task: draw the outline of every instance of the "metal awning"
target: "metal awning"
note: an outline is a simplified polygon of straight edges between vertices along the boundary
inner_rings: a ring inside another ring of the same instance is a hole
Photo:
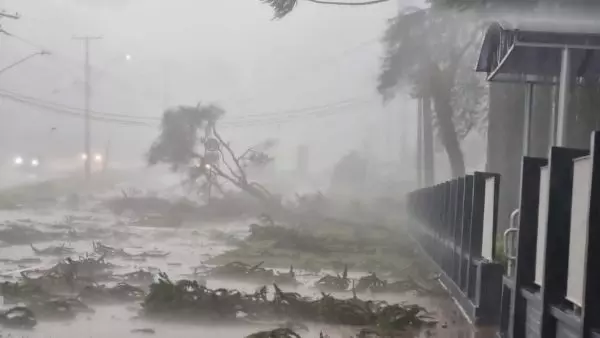
[[[577,80],[586,79],[585,83],[598,83],[600,76],[600,24],[598,20],[588,21],[569,21],[565,19],[551,22],[537,20],[521,21],[517,23],[497,22],[490,25],[486,32],[476,68],[476,72],[486,72],[488,81],[528,83],[525,108],[524,155],[528,155],[531,132],[531,116],[535,83],[557,84],[558,92],[557,110],[553,112],[551,122],[551,144],[561,146],[566,144],[567,111],[571,87]]]
[[[563,50],[567,47],[570,51],[570,69],[573,77],[591,79],[596,80],[600,78],[600,23],[595,24],[576,22],[570,24],[566,23],[533,21],[516,23],[497,22],[490,25],[486,32],[476,68],[476,72],[486,72],[488,81],[545,83],[554,82],[560,76]]]

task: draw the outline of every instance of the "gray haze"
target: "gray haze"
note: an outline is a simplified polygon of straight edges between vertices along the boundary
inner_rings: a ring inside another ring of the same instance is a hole
[[[304,3],[289,17],[280,21],[271,21],[271,9],[256,0],[177,0],[173,1],[153,0],[108,1],[92,0],[6,0],[0,2],[6,11],[22,13],[21,20],[2,19],[5,31],[28,41],[1,36],[0,64],[4,67],[42,48],[48,49],[53,55],[37,57],[0,75],[1,89],[71,106],[83,107],[83,44],[71,39],[74,35],[103,35],[103,40],[92,42],[94,110],[112,113],[160,117],[163,107],[181,104],[196,104],[199,100],[221,104],[228,112],[223,128],[230,119],[232,125],[223,131],[237,145],[247,144],[269,137],[279,138],[281,142],[278,166],[291,167],[295,155],[294,146],[303,143],[311,144],[311,161],[316,165],[328,166],[348,150],[368,148],[392,151],[400,156],[401,125],[414,119],[414,103],[401,99],[384,108],[374,88],[381,55],[380,39],[388,18],[396,14],[398,4],[392,3],[362,8],[325,7]],[[82,120],[1,99],[2,129],[2,153],[10,154],[20,141],[33,149],[44,147],[65,156],[82,151]],[[95,149],[102,149],[110,139],[115,160],[132,162],[140,161],[144,152],[157,132],[156,128],[135,127],[93,123],[93,144]],[[352,104],[313,111],[303,116],[293,110],[336,103],[353,99]],[[270,114],[262,117],[241,117],[255,114]]]
[[[387,172],[403,172],[413,178],[416,129],[416,104],[406,93],[384,106],[375,88],[382,55],[380,40],[389,19],[395,16],[400,7],[419,5],[420,1],[401,1],[357,8],[321,6],[303,2],[288,18],[273,22],[271,9],[257,0],[127,0],[0,0],[0,9],[21,14],[20,20],[1,19],[2,27],[12,36],[0,35],[0,69],[43,49],[53,53],[48,56],[37,56],[12,69],[0,74],[0,90],[31,97],[69,107],[83,108],[83,43],[71,38],[82,35],[99,35],[104,39],[92,42],[93,110],[105,113],[144,116],[149,126],[144,127],[94,122],[92,128],[92,152],[103,152],[109,141],[113,166],[142,166],[144,154],[157,134],[160,116],[165,108],[177,105],[195,105],[200,101],[222,105],[228,111],[220,129],[235,147],[242,148],[268,138],[279,139],[276,168],[282,171],[295,167],[297,145],[306,144],[310,147],[310,167],[313,172],[327,172],[340,157],[354,149],[368,152],[373,163]],[[70,168],[81,164],[79,157],[83,150],[83,121],[79,118],[16,102],[0,96],[0,154],[3,165],[19,153],[44,153]],[[464,144],[468,169],[483,169],[484,161],[478,156],[474,160],[470,154],[481,154],[486,147],[480,135],[472,135]],[[441,148],[436,157],[438,178],[449,172],[447,158]]]

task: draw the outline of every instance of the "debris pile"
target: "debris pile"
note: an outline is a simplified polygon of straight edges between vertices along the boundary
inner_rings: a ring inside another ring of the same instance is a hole
[[[114,266],[104,260],[104,257],[97,258],[87,257],[81,257],[77,260],[67,258],[48,270],[20,272],[24,283],[31,286],[38,287],[49,293],[77,292],[89,285],[95,284],[99,280],[108,280],[113,274],[108,270]]]
[[[348,268],[346,264],[342,275],[338,275],[334,276],[330,275],[326,275],[320,279],[315,283],[315,287],[323,291],[331,292],[340,291],[347,291],[351,284],[351,280],[348,277]]]
[[[266,286],[252,294],[244,294],[240,292],[223,289],[211,290],[195,281],[183,280],[172,282],[166,274],[160,273],[158,281],[150,286],[150,291],[142,303],[144,314],[151,316],[170,316],[182,319],[233,320],[238,319],[238,314],[243,313],[246,318],[253,319],[271,317],[274,315],[269,313],[272,309],[268,300]]]
[[[274,283],[274,296],[270,300],[265,286],[253,294],[246,294],[236,291],[221,289],[213,290],[200,285],[196,281],[182,280],[173,283],[164,272],[157,282],[151,285],[150,290],[143,303],[144,313],[148,315],[183,319],[236,320],[241,318],[245,321],[260,320],[296,320],[338,325],[370,327],[388,331],[403,330],[410,328],[419,328],[436,323],[421,306],[413,305],[403,305],[372,301],[364,301],[355,297],[351,299],[338,299],[325,293],[318,299],[312,299],[293,292],[284,292]]]
[[[263,331],[252,334],[245,337],[246,338],[300,338],[302,337],[292,330],[288,328],[279,328],[274,330],[268,331]]]
[[[0,313],[0,323],[6,327],[23,329],[32,328],[37,324],[37,320],[33,312],[29,308],[21,306],[17,306],[6,311],[7,312]]]

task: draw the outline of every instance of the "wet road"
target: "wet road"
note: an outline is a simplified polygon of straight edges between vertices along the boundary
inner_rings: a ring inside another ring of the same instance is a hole
[[[142,269],[167,272],[172,279],[184,278],[193,272],[193,267],[208,268],[201,263],[232,248],[227,244],[210,239],[210,232],[216,228],[241,239],[247,235],[249,220],[220,224],[187,224],[181,228],[171,229],[122,225],[123,220],[103,211],[75,212],[54,208],[52,209],[12,211],[0,212],[0,218],[6,223],[23,225],[45,232],[63,233],[72,228],[82,234],[96,234],[81,240],[76,240],[65,243],[81,255],[93,251],[91,243],[95,240],[134,253],[153,249],[170,252],[167,258],[148,258],[140,262],[116,258],[109,260],[120,267],[114,273],[124,273]],[[8,333],[15,337],[45,338],[50,337],[72,338],[91,337],[126,337],[138,335],[130,332],[135,329],[152,328],[155,332],[154,337],[206,337],[239,338],[259,330],[274,329],[273,325],[179,325],[161,322],[148,322],[137,318],[139,305],[132,304],[125,306],[95,307],[96,313],[91,315],[81,314],[74,320],[62,322],[41,321],[33,331],[11,331],[0,329],[4,336]],[[492,338],[489,332],[475,332],[462,317],[450,299],[424,298],[408,294],[402,295],[388,295],[378,294],[372,299],[382,299],[392,303],[401,302],[418,303],[434,313],[440,323],[437,327],[421,333],[418,337],[479,338]],[[28,268],[47,268],[57,263],[60,258],[36,256],[28,244],[8,246],[0,246],[0,274],[6,280],[17,280],[20,270]],[[331,337],[350,337],[353,331],[348,328],[333,327],[322,324],[309,326],[310,331],[300,333],[304,337],[318,337],[321,330]],[[229,281],[209,280],[207,286],[213,288],[234,288],[246,291],[253,291],[259,286]],[[320,277],[307,275],[298,278],[304,285],[294,290],[304,295],[319,296],[319,291],[309,287]],[[64,241],[49,241],[35,244],[40,248],[62,244]],[[29,258],[41,259],[34,263],[21,263],[5,259],[20,260]],[[346,293],[335,296],[344,298],[352,296]]]

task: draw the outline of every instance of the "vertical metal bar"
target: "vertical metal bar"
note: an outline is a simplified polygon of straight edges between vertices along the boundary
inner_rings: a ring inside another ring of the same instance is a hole
[[[555,142],[557,146],[566,146],[567,140],[567,117],[571,83],[571,69],[570,65],[571,55],[571,50],[565,47],[562,51],[562,57],[560,78],[559,87],[558,110],[556,124],[556,137]]]
[[[423,122],[423,99],[419,97],[418,101],[417,116],[418,127],[417,125],[417,153],[416,157],[417,181],[419,188],[423,187],[423,132],[422,128]]]
[[[584,301],[582,318],[583,326],[583,337],[593,337],[592,331],[597,328],[600,316],[600,304],[597,299],[600,299],[600,288],[597,287],[600,280],[600,270],[597,268],[600,261],[600,230],[597,225],[600,223],[600,209],[596,207],[589,208],[587,232],[588,241],[586,258],[584,264],[586,275],[585,274]],[[594,132],[591,143],[592,165],[592,177],[590,197],[590,206],[597,206],[600,202],[600,132]]]
[[[91,96],[90,73],[89,39],[84,39],[85,47],[85,66],[84,70],[85,80],[85,107],[84,130],[84,150],[86,155],[85,158],[85,178],[88,182],[91,177],[91,162],[92,158],[91,150],[90,121],[90,100]]]
[[[549,153],[550,148],[556,144],[556,138],[557,140],[556,133],[557,118],[558,102],[558,89],[559,85],[557,84],[552,86],[551,94],[552,100],[549,128],[549,133],[548,148],[545,155],[547,157]],[[553,82],[557,82],[559,80],[554,79]]]
[[[523,156],[531,156],[531,139],[532,121],[532,117],[534,98],[534,83],[527,83],[526,86],[525,114],[524,127],[523,152]]]

